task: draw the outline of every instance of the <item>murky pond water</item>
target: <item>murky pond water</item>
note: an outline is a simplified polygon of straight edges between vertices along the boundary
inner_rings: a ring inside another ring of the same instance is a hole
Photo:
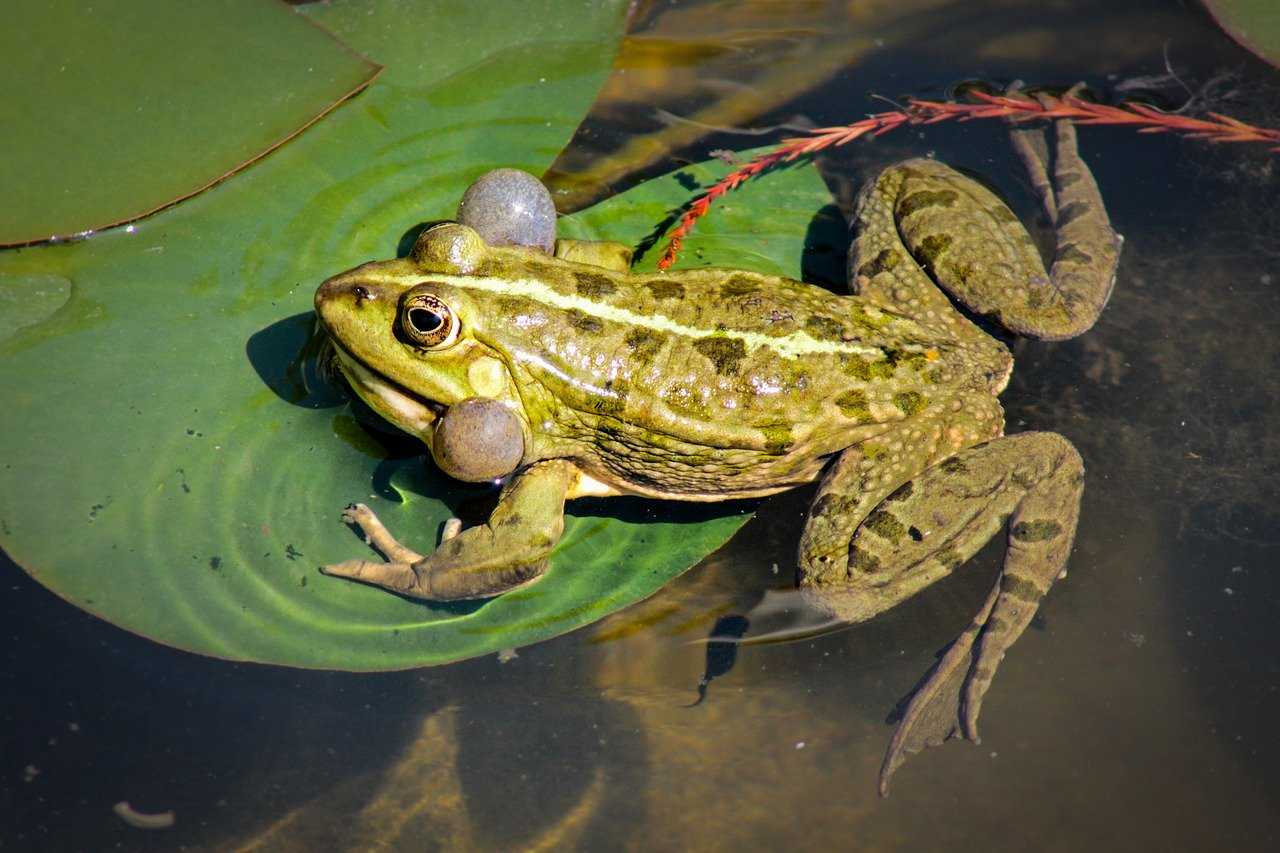
[[[1089,127],[1081,143],[1126,243],[1116,292],[1096,329],[1069,343],[1014,342],[1015,378],[1003,398],[1011,430],[1054,429],[1074,441],[1089,468],[1082,519],[1068,579],[1054,587],[1034,625],[1008,655],[983,709],[983,744],[952,743],[908,761],[885,801],[875,795],[875,775],[891,730],[884,719],[980,604],[999,566],[1000,546],[989,546],[959,574],[867,624],[791,643],[746,647],[692,708],[707,657],[701,639],[720,615],[748,612],[767,591],[787,589],[809,490],[773,498],[728,546],[648,601],[588,629],[530,648],[436,669],[378,675],[308,672],[220,662],[174,651],[117,630],[65,604],[5,561],[0,616],[6,640],[0,683],[0,849],[973,849],[1273,849],[1280,827],[1280,620],[1280,515],[1280,439],[1280,166],[1266,151]],[[1060,2],[712,3],[644,7],[599,103],[551,174],[566,204],[581,205],[719,149],[750,148],[788,133],[769,126],[842,123],[876,107],[866,95],[938,95],[965,78],[1136,87],[1175,106],[1192,97],[1209,97],[1211,108],[1272,126],[1280,122],[1280,75],[1235,47],[1194,4],[1132,0]],[[996,123],[971,123],[886,137],[819,163],[845,210],[860,180],[883,164],[927,152],[987,179],[1030,220],[1033,209]],[[140,810],[175,810],[176,827],[150,834],[125,826],[109,808],[126,797]]]

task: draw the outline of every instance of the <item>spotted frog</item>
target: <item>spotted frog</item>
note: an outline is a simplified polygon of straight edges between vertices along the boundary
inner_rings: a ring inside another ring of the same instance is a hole
[[[955,735],[976,741],[979,708],[997,667],[1063,569],[1073,542],[1083,484],[1082,459],[1067,438],[1046,431],[1005,435],[999,396],[1011,376],[1012,354],[970,319],[973,314],[1040,339],[1067,339],[1091,327],[1111,294],[1120,248],[1093,176],[1078,155],[1073,125],[1061,121],[1048,130],[1016,127],[1012,139],[1058,236],[1049,272],[1019,220],[990,190],[937,161],[917,158],[889,168],[863,189],[857,202],[847,295],[772,275],[720,268],[645,274],[628,272],[630,254],[616,245],[557,241],[552,252],[528,246],[494,246],[465,224],[445,223],[425,231],[405,258],[367,263],[324,281],[315,295],[315,309],[352,387],[376,412],[426,443],[444,470],[466,479],[504,478],[500,498],[487,523],[452,534],[425,556],[397,542],[365,505],[351,505],[345,513],[387,560],[358,559],[327,566],[323,571],[432,601],[490,597],[539,580],[562,532],[565,501],[585,495],[712,501],[766,496],[818,480],[798,551],[797,586],[814,606],[841,621],[866,621],[954,571],[1003,528],[1009,538],[1001,575],[983,606],[912,697],[884,760],[880,789],[908,753]]]

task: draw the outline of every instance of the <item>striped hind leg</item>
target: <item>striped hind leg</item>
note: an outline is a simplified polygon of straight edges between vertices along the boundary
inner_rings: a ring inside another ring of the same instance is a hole
[[[1003,656],[1029,624],[1042,598],[1063,569],[1074,537],[1083,485],[1083,464],[1069,441],[1053,433],[1020,433],[961,451],[896,489],[863,518],[850,519],[847,558],[840,572],[806,573],[802,554],[801,584],[811,601],[839,618],[860,622],[898,603],[958,568],[1007,524],[1008,546],[1001,575],[986,604],[923,680],[909,702],[885,756],[880,775],[880,793],[886,793],[890,777],[907,755],[955,736],[978,740],[977,723],[983,697]]]

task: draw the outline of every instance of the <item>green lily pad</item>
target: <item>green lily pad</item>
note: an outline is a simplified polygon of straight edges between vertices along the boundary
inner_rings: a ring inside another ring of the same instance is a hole
[[[1280,67],[1280,5],[1274,0],[1204,0],[1205,5],[1217,23],[1224,31],[1245,48],[1274,66]]]
[[[255,0],[207,0],[197,3],[143,0],[114,4],[87,4],[73,0],[13,0],[5,8],[5,25],[0,30],[0,52],[10,84],[5,87],[5,155],[0,160],[0,182],[6,202],[0,206],[0,245],[13,245],[77,234],[132,220],[200,191],[289,139],[377,76],[379,68],[280,3]]]
[[[118,625],[178,648],[231,659],[349,670],[394,669],[446,662],[537,641],[581,626],[650,594],[727,538],[746,518],[742,506],[708,507],[629,501],[575,502],[548,576],[532,587],[485,602],[445,605],[413,601],[319,574],[316,566],[370,553],[338,517],[344,504],[365,499],[406,543],[424,550],[436,539],[439,523],[476,490],[446,481],[366,428],[306,359],[312,292],[323,277],[369,258],[391,256],[411,225],[450,214],[470,178],[499,164],[544,169],[568,138],[606,72],[620,31],[622,3],[558,21],[551,3],[512,3],[513,24],[472,37],[476,50],[453,49],[457,67],[422,62],[419,77],[400,66],[317,128],[236,178],[144,222],[81,242],[0,253],[0,280],[66,281],[65,305],[0,342],[0,381],[7,393],[0,415],[0,544],[33,576],[62,597]],[[813,215],[829,198],[814,173],[798,170],[752,186],[710,218],[689,249],[726,263],[796,271]],[[565,221],[566,232],[636,240],[689,193],[680,179],[663,178]],[[417,44],[428,43],[434,30],[421,23]]]

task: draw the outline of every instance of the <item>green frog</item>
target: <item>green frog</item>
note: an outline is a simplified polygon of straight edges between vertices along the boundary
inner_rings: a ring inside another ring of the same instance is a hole
[[[1111,226],[1095,181],[1079,155],[1073,125],[1060,121],[1048,130],[1014,127],[1014,144],[1057,232],[1056,252],[1048,272],[1020,220],[990,190],[937,161],[917,158],[889,168],[864,188],[857,202],[847,296],[789,279],[730,268],[632,274],[627,251],[617,245],[557,241],[553,253],[532,247],[490,245],[466,224],[444,223],[423,232],[406,258],[362,264],[321,284],[314,306],[352,388],[381,416],[424,441],[444,470],[464,479],[504,481],[488,523],[447,533],[436,550],[423,555],[398,542],[365,505],[353,504],[344,515],[387,560],[356,559],[325,567],[323,572],[429,600],[482,599],[538,581],[561,534],[565,501],[582,496],[635,495],[692,502],[762,497],[818,480],[798,552],[797,585],[813,606],[844,622],[866,621],[957,569],[1003,528],[1009,541],[1000,577],[980,611],[916,691],[891,742],[881,771],[880,790],[907,754],[956,735],[976,741],[980,705],[999,663],[1064,567],[1074,538],[1083,484],[1082,459],[1066,437],[1041,431],[1006,435],[998,397],[1010,377],[1012,354],[952,303],[1013,331],[1045,339],[1071,338],[1093,325],[1113,287],[1121,240]]]

